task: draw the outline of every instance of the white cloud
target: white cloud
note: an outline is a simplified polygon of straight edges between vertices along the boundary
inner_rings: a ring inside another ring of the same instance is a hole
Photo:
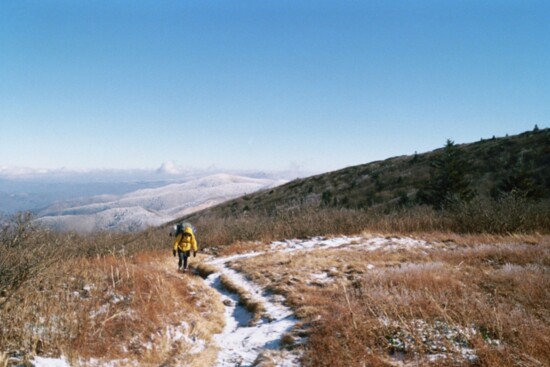
[[[23,167],[4,166],[0,166],[0,177],[9,178],[20,178],[32,176],[45,175],[51,172],[47,169],[42,169]]]
[[[184,171],[182,167],[177,165],[172,161],[168,161],[163,163],[162,164],[156,171],[157,173],[162,174],[175,175],[179,175],[183,173]]]
[[[214,165],[207,168],[185,167],[173,161],[165,161],[156,169],[84,169],[63,167],[59,168],[35,168],[0,165],[0,180],[12,182],[32,182],[71,183],[112,182],[161,181],[185,181],[218,173],[226,173],[261,178],[284,179],[291,179],[308,175],[298,163],[291,164],[288,170],[279,171],[247,170],[231,170],[218,168]],[[2,188],[0,184],[0,192]]]
[[[11,166],[0,166],[0,179],[18,181],[22,181],[67,182],[108,181],[123,181],[141,179],[153,178],[155,171],[150,169],[129,169],[125,170],[121,169],[79,169],[57,168],[48,169],[42,168],[19,167]]]

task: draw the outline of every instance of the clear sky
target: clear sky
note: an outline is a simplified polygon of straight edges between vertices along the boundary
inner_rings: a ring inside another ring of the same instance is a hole
[[[156,168],[168,160],[188,167],[208,168],[283,170],[291,167],[313,172],[323,172],[403,154],[428,151],[443,146],[448,137],[459,144],[528,130],[550,126],[550,1],[498,1],[412,1],[301,1],[297,0],[247,1],[143,1],[1,0],[0,5],[0,166],[43,168],[118,169]]]

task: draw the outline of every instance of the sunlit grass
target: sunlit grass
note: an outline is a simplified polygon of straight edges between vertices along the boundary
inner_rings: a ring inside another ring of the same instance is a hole
[[[275,253],[240,261],[235,265],[255,281],[276,292],[284,295],[296,314],[311,330],[303,362],[308,366],[334,366],[391,365],[399,360],[432,365],[477,364],[486,366],[545,365],[549,363],[550,303],[546,290],[550,287],[550,239],[546,236],[527,237],[528,243],[520,236],[499,237],[473,236],[454,243],[448,236],[434,233],[433,238],[445,238],[446,242],[434,242],[433,248],[419,250],[411,249],[391,251],[365,251],[360,248],[319,250],[306,253],[284,254]],[[316,281],[312,274],[324,273],[326,277],[323,282]]]

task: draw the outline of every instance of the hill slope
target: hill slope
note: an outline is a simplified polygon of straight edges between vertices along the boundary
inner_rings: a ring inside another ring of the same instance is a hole
[[[395,157],[384,160],[346,168],[333,172],[296,180],[275,188],[247,195],[195,213],[182,219],[189,220],[197,220],[203,217],[215,217],[219,218],[259,215],[274,215],[279,212],[316,208],[379,209],[386,212],[406,206],[413,206],[422,203],[418,194],[429,186],[434,167],[445,153],[445,149],[441,148],[427,153]],[[457,145],[453,146],[460,159],[464,177],[472,193],[480,197],[493,197],[515,190],[526,190],[526,194],[537,199],[550,199],[550,129],[537,130],[517,135],[478,141],[480,142]]]

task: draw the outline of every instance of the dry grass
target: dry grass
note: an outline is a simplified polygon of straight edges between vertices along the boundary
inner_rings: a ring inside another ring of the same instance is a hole
[[[192,217],[200,232],[203,243],[207,246],[224,246],[237,244],[232,251],[242,252],[257,246],[257,241],[266,242],[289,238],[303,238],[313,236],[340,234],[353,234],[365,231],[395,233],[450,232],[462,234],[484,234],[507,235],[511,233],[536,234],[548,234],[550,230],[550,201],[529,201],[512,197],[501,201],[485,199],[475,200],[469,203],[462,203],[448,210],[438,211],[430,207],[420,205],[411,207],[387,209],[375,206],[368,209],[343,209],[300,205],[292,206],[270,212],[259,211],[251,213],[247,211],[230,215],[217,216],[216,212],[199,214]]]
[[[4,294],[10,291],[1,308],[0,350],[10,357],[21,355],[26,359],[35,354],[49,356],[64,355],[73,366],[86,365],[90,359],[110,360],[118,361],[118,365],[160,365],[183,364],[191,366],[212,365],[216,359],[217,348],[211,340],[212,334],[222,332],[224,321],[224,307],[216,293],[204,284],[201,278],[189,274],[181,275],[175,271],[176,265],[169,250],[171,244],[164,244],[168,250],[156,251],[146,249],[152,244],[144,244],[147,234],[143,237],[101,234],[97,236],[98,244],[92,245],[89,237],[84,243],[72,242],[78,236],[48,234],[34,228],[22,241],[22,245],[29,245],[38,238],[44,240],[44,250],[32,253],[36,256],[42,255],[57,245],[57,252],[45,261],[35,263],[27,262],[25,267],[12,267],[12,279],[23,279],[12,292],[8,281],[4,281]],[[9,247],[3,246],[0,258],[3,264],[14,263]],[[59,260],[52,265],[53,258]],[[194,345],[193,339],[200,344]]]
[[[99,263],[84,264],[94,270],[94,274],[84,274],[83,277],[93,284],[103,284],[103,289],[96,288],[98,293],[90,296],[95,300],[103,298],[102,302],[94,307],[95,315],[94,320],[90,320],[89,330],[74,341],[73,346],[80,351],[88,350],[85,357],[106,356],[110,359],[128,358],[127,350],[131,350],[130,355],[145,363],[157,363],[162,356],[169,356],[176,350],[182,348],[181,343],[175,343],[167,337],[169,327],[182,332],[188,332],[196,338],[209,340],[211,333],[221,331],[223,306],[210,301],[217,298],[199,279],[189,275],[183,276],[164,270],[174,264],[166,264],[166,257],[156,253],[141,253],[129,263],[116,258],[103,258]],[[192,330],[181,329],[181,322],[185,322]],[[117,345],[119,350],[113,350],[113,345]],[[110,298],[105,299],[106,293]]]
[[[214,273],[218,272],[220,270],[215,267],[215,266],[202,262],[196,262],[189,265],[190,269],[197,273],[197,274],[203,278],[205,278]]]
[[[213,250],[217,256],[222,256],[224,257],[252,252],[257,252],[266,251],[267,247],[264,242],[253,241],[245,242],[241,241],[237,241],[230,245],[213,248]]]
[[[248,292],[243,288],[233,282],[230,278],[223,274],[220,279],[221,284],[226,290],[239,296],[239,304],[242,306],[253,315],[251,322],[254,323],[260,320],[264,316],[265,312],[265,305],[261,302],[256,299]]]
[[[303,360],[305,366],[332,366],[393,365],[401,358],[408,363],[440,365],[467,364],[460,348],[475,350],[477,365],[490,366],[523,365],[527,366],[550,365],[550,296],[550,237],[534,232],[516,235],[478,234],[459,235],[449,232],[447,227],[429,216],[353,218],[359,212],[333,210],[303,215],[283,214],[275,221],[242,218],[223,223],[217,238],[224,241],[239,239],[233,246],[218,249],[225,256],[266,248],[254,241],[339,233],[346,234],[361,233],[366,227],[379,233],[407,233],[434,242],[433,248],[420,250],[364,251],[360,247],[289,254],[277,253],[239,261],[234,266],[245,271],[251,279],[284,296],[302,320],[302,326],[284,337],[289,344],[300,336],[309,336]],[[58,235],[29,228],[22,217],[14,226],[5,228],[1,235],[0,273],[0,351],[10,356],[16,354],[65,355],[73,365],[85,365],[90,358],[121,361],[127,357],[127,364],[208,366],[216,361],[216,349],[210,337],[223,329],[224,307],[215,293],[194,275],[176,273],[170,240],[162,230],[153,230],[134,235],[106,234],[84,237],[72,234]],[[264,313],[263,305],[255,301],[242,289],[226,281],[226,285],[241,296],[241,302],[259,318]],[[190,265],[200,275],[204,277],[218,270],[202,262],[200,254]],[[178,332],[205,342],[205,349],[197,351],[189,340],[173,337]],[[427,358],[443,351],[451,358],[429,362]],[[204,232],[207,244],[217,235],[214,227],[211,234]],[[236,232],[231,226],[238,224],[251,227]],[[267,357],[257,365],[270,365]],[[32,256],[27,256],[26,248],[33,248]],[[0,357],[0,367],[7,358]]]
[[[3,223],[0,233],[0,316],[2,326],[0,330],[0,352],[7,354],[1,362],[19,355],[19,364],[35,355],[58,356],[62,354],[74,365],[85,364],[91,358],[119,361],[118,365],[130,364],[155,365],[177,363],[199,366],[213,363],[216,357],[216,348],[211,341],[211,335],[222,330],[224,307],[214,291],[207,287],[201,279],[190,274],[181,275],[175,272],[176,264],[171,255],[171,242],[164,231],[154,229],[136,234],[122,234],[102,233],[90,236],[80,236],[76,234],[56,234],[34,227],[29,215],[18,215]],[[205,344],[193,347],[192,339]]]
[[[360,248],[327,250],[304,253],[266,255],[238,262],[236,266],[254,280],[285,296],[303,322],[310,327],[310,336],[303,360],[304,366],[391,366],[400,361],[414,365],[432,365],[535,366],[550,365],[550,298],[547,291],[550,287],[550,237],[537,235],[500,237],[483,236],[459,238],[439,233],[432,236],[442,242],[427,250],[365,251]],[[462,355],[475,351],[476,357],[469,360]],[[314,274],[324,273],[326,279],[320,282]],[[432,357],[443,353],[447,355],[447,359]]]

